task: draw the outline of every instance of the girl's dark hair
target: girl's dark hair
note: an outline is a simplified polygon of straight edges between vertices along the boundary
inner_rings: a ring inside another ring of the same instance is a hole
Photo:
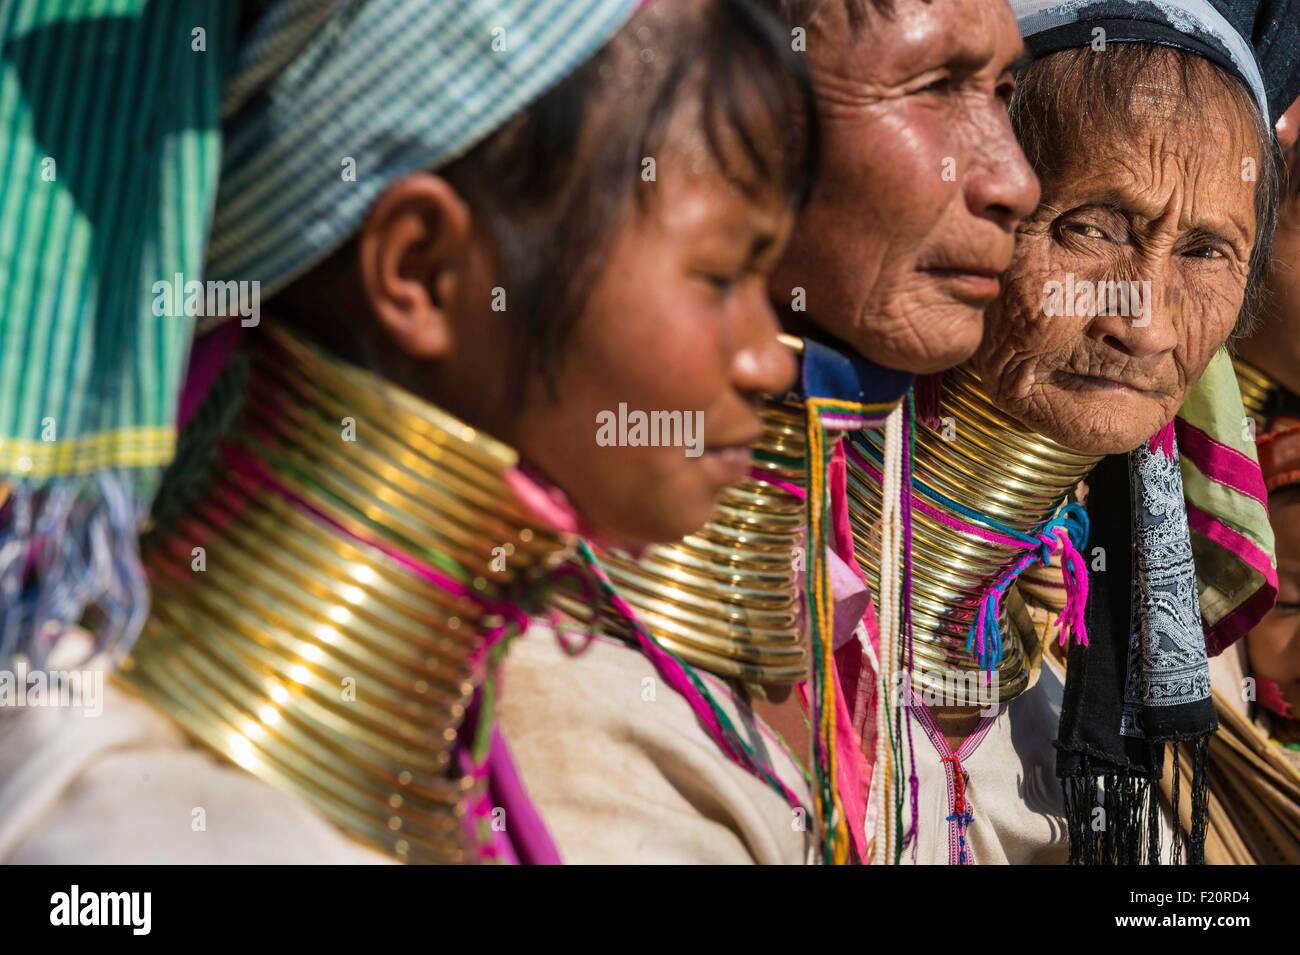
[[[570,333],[583,310],[584,294],[604,267],[609,236],[629,209],[644,209],[654,201],[654,183],[642,180],[643,160],[656,156],[688,93],[701,97],[698,117],[712,162],[746,193],[773,183],[798,206],[806,200],[817,165],[818,132],[812,85],[804,65],[777,22],[750,0],[710,0],[701,4],[654,4],[635,16],[603,50],[500,131],[439,172],[460,191],[493,239],[509,314],[517,316],[520,333],[510,344],[516,350],[518,382],[539,373],[550,387]]]

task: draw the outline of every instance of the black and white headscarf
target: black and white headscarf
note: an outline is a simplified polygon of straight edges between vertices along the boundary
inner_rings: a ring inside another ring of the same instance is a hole
[[[1187,836],[1188,861],[1202,862],[1207,806],[1206,743],[1216,727],[1190,535],[1176,441],[1153,447],[1145,445],[1127,455],[1105,458],[1091,476],[1088,503],[1092,532],[1091,545],[1103,548],[1108,556],[1107,573],[1095,575],[1086,612],[1089,646],[1071,648],[1058,738],[1057,772],[1065,788],[1072,862],[1128,864],[1160,862],[1158,785],[1166,749],[1173,753],[1176,780],[1181,748],[1185,743],[1193,757],[1192,827]],[[1182,839],[1176,839],[1172,858],[1181,858]]]
[[[1010,0],[1022,35],[1034,57],[1092,44],[1098,29],[1104,30],[1106,42],[1134,42],[1170,46],[1201,55],[1228,71],[1247,86],[1270,127],[1294,100],[1300,84],[1300,5],[1293,0]]]

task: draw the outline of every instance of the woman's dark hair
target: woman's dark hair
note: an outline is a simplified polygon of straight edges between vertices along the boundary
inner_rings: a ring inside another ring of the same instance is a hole
[[[629,209],[645,209],[654,201],[654,183],[642,180],[643,160],[656,156],[688,93],[703,97],[698,117],[712,162],[747,193],[774,184],[798,206],[806,200],[818,162],[818,130],[812,85],[804,65],[777,22],[750,0],[710,0],[701,4],[654,4],[634,17],[603,50],[510,123],[440,172],[465,198],[493,240],[510,314],[517,316],[521,328],[515,342],[519,383],[539,372],[550,385],[593,278],[603,270],[609,235]]]
[[[1181,94],[1169,113],[1169,123],[1197,122],[1205,118],[1222,118],[1225,92],[1231,109],[1247,117],[1255,136],[1258,159],[1254,195],[1257,235],[1250,259],[1245,298],[1233,337],[1248,335],[1261,312],[1281,199],[1283,167],[1282,158],[1269,124],[1244,84],[1213,62],[1189,51],[1151,44],[1115,43],[1099,54],[1086,46],[1046,55],[1022,69],[1010,108],[1013,127],[1030,164],[1046,185],[1080,156],[1095,152],[1100,139],[1108,150],[1117,148],[1135,121],[1141,90],[1157,80],[1170,83],[1174,92]]]

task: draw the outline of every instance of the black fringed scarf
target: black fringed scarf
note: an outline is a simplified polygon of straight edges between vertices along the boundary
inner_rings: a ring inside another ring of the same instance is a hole
[[[1187,837],[1187,863],[1202,864],[1208,811],[1207,744],[1216,727],[1186,511],[1176,447],[1166,449],[1143,447],[1127,456],[1106,457],[1093,473],[1087,502],[1093,531],[1090,547],[1104,548],[1105,572],[1094,572],[1086,615],[1089,647],[1071,647],[1057,745],[1057,773],[1064,787],[1071,864],[1157,864],[1161,861],[1159,785],[1167,743],[1189,744],[1194,760],[1191,830]],[[1182,838],[1178,823],[1179,745],[1173,745],[1174,862],[1182,861]]]

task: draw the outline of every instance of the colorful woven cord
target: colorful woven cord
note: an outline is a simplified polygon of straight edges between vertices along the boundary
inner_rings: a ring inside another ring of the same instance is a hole
[[[804,809],[804,803],[779,777],[773,768],[762,759],[738,732],[726,711],[717,703],[707,686],[694,669],[673,652],[663,647],[640,620],[636,612],[618,593],[588,542],[584,540],[579,542],[578,553],[584,565],[596,580],[603,594],[636,634],[639,646],[667,684],[686,700],[709,735],[732,761],[766,783],[783,797],[793,809]]]
[[[898,864],[908,843],[914,846],[918,817],[919,780],[916,775],[911,728],[899,690],[912,668],[910,596],[911,580],[911,496],[906,490],[910,486],[912,402],[907,398],[884,422],[885,438],[880,479],[882,495],[879,601],[879,643],[873,664],[876,675],[876,718],[877,728],[870,801],[877,807],[870,859],[877,864]],[[904,811],[909,792],[911,796],[911,824],[904,830]]]
[[[811,397],[806,400],[808,423],[806,473],[807,555],[806,602],[812,669],[810,715],[813,726],[813,757],[814,799],[817,821],[822,837],[824,862],[841,865],[851,860],[852,842],[837,785],[836,746],[837,729],[837,679],[835,671],[830,569],[824,555],[832,538],[827,477],[831,454],[827,432],[827,417],[839,424],[860,413],[862,404],[836,399]]]
[[[1081,555],[1087,544],[1089,529],[1087,511],[1078,504],[1067,504],[1057,515],[1029,534],[1023,533],[948,497],[914,477],[912,506],[954,530],[994,544],[1025,551],[984,593],[968,634],[967,648],[989,675],[1001,657],[1002,637],[999,620],[1003,595],[1024,571],[1038,563],[1048,566],[1059,552],[1063,561],[1067,604],[1057,621],[1063,645],[1071,638],[1085,647],[1088,643],[1084,614],[1088,596],[1088,579],[1086,565]],[[881,472],[869,446],[854,444],[847,450],[858,465],[874,477],[880,477]]]

